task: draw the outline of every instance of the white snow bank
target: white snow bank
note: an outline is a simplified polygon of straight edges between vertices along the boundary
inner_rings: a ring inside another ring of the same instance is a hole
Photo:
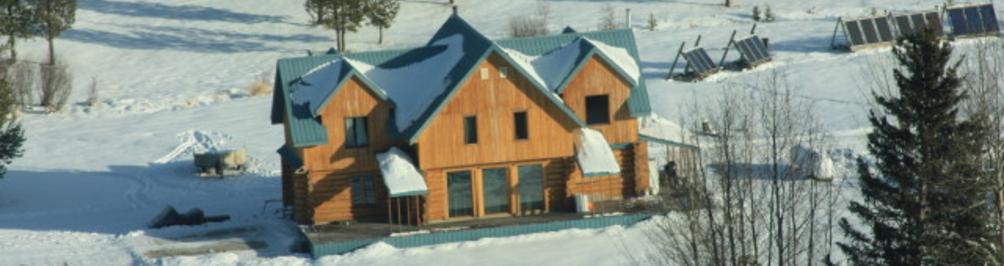
[[[681,126],[669,120],[663,118],[654,113],[644,117],[640,120],[639,129],[640,133],[649,136],[665,140],[687,144],[686,137],[689,133]]]
[[[416,168],[407,154],[395,147],[383,153],[377,154],[377,158],[383,179],[391,197],[426,194],[428,190],[424,178]]]
[[[444,51],[422,61],[396,68],[382,68],[356,61],[350,61],[356,69],[383,89],[396,105],[395,122],[398,129],[403,130],[407,128],[419,117],[438,95],[442,94],[451,80],[448,76],[453,67],[457,65],[464,55],[463,46],[464,40],[463,36],[458,34],[437,41],[429,47],[445,47]]]
[[[607,175],[620,173],[620,167],[616,159],[610,146],[601,133],[595,130],[587,128],[581,128],[576,136],[575,144],[576,150],[576,159],[584,175]]]
[[[819,179],[832,179],[835,175],[834,163],[826,153],[803,144],[799,144],[791,148],[791,154],[794,166],[796,167],[811,177]]]

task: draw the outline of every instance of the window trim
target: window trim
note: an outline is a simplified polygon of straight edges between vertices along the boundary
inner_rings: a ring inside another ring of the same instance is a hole
[[[606,125],[611,123],[610,98],[608,94],[599,94],[597,95],[587,95],[584,100],[585,121],[587,125]],[[591,98],[594,99],[598,98],[602,96],[605,100],[606,110],[604,110],[605,118],[601,121],[595,121],[590,119],[590,111],[591,109],[589,104]]]
[[[369,127],[368,116],[353,116],[351,117],[345,117],[344,122],[344,141],[343,146],[346,148],[367,148],[370,144]],[[361,127],[364,142],[360,144],[358,131],[359,131]],[[362,127],[355,126],[357,121],[362,121]],[[356,129],[350,132],[349,123],[350,120],[353,125],[352,129]]]
[[[530,139],[529,128],[529,112],[526,110],[521,110],[513,112],[514,139],[518,141],[526,141]],[[523,117],[523,132],[522,132],[524,136],[521,139],[520,134],[519,120],[518,117],[521,113]]]
[[[478,144],[478,130],[477,115],[469,115],[463,117],[463,129],[464,133],[463,134],[464,138],[463,140],[465,145],[474,145]],[[473,125],[468,124],[472,121]]]

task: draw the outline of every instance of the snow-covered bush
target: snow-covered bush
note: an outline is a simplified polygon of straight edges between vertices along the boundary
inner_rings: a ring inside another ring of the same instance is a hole
[[[537,2],[537,9],[534,15],[522,15],[511,17],[509,21],[509,29],[508,29],[510,37],[526,37],[547,35],[549,33],[547,27],[550,14],[550,7],[542,1]]]
[[[768,4],[765,8],[763,20],[765,22],[771,22],[775,21],[775,17],[769,5]]]
[[[649,20],[648,18],[647,25],[647,29],[650,31],[655,31],[658,26],[658,21],[654,15],[654,13],[650,13]]]
[[[271,71],[263,71],[257,78],[256,80],[249,85],[248,92],[250,96],[260,96],[269,95],[273,92],[273,87],[268,77],[270,76]]]
[[[599,25],[598,25],[601,30],[611,30],[616,29],[620,27],[619,23],[617,23],[616,19],[616,15],[615,8],[609,5],[604,7],[601,14],[602,14]]]
[[[41,97],[41,105],[46,108],[50,112],[58,112],[64,108],[72,92],[72,76],[69,71],[69,67],[64,63],[57,61],[55,65],[44,64],[40,64],[41,90],[40,99]]]
[[[754,6],[752,10],[752,18],[753,20],[758,22],[761,21],[762,17],[761,10],[760,12],[759,6]]]

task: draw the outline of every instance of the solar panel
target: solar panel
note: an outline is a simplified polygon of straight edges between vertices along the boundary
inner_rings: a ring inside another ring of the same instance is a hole
[[[981,18],[979,9],[975,8],[965,8],[964,11],[968,29],[973,33],[981,33],[985,32],[983,28],[983,22]]]
[[[754,35],[738,41],[736,42],[736,46],[739,51],[742,58],[748,65],[770,60],[770,55],[762,41],[759,37]]]
[[[913,34],[924,28],[932,28],[937,35],[941,35],[941,25],[940,18],[937,12],[922,12],[920,13],[897,15],[894,19],[900,34],[902,36]]]
[[[848,36],[848,40],[851,46],[862,45],[866,43],[863,38],[857,21],[846,21],[845,26],[846,32]]]
[[[953,34],[958,35],[966,35],[970,34],[970,32],[966,20],[965,16],[962,9],[951,9],[947,11],[953,28]]]
[[[687,61],[689,66],[699,75],[704,75],[710,72],[712,72],[718,69],[718,67],[711,59],[703,48],[695,48],[695,49],[685,52],[683,56]]]
[[[893,41],[894,37],[892,33],[891,26],[888,21],[889,20],[885,17],[874,18],[875,25],[878,30],[879,38],[881,42],[888,42]]]
[[[912,16],[906,15],[895,16],[896,23],[899,30],[902,35],[909,35],[914,33],[915,29],[912,23],[911,24],[911,19],[915,19]]]
[[[999,26],[997,21],[997,17],[994,9],[992,5],[987,5],[979,7],[979,8],[983,24],[984,32],[991,33],[995,33],[999,32]]]
[[[864,34],[865,39],[868,44],[880,42],[876,33],[874,24],[872,20],[867,20],[862,20],[858,23],[861,27]]]
[[[959,36],[980,35],[987,34],[998,35],[1000,30],[997,19],[997,16],[992,4],[987,4],[983,5],[977,5],[948,8],[948,13],[954,35]]]

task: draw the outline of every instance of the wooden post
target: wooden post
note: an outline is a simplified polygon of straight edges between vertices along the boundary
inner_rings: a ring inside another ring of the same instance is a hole
[[[842,24],[842,18],[840,18],[835,26],[831,40],[831,49],[836,49],[835,42],[837,32]]]
[[[682,42],[677,54],[673,61],[673,62],[667,76],[666,77],[667,81],[673,77],[673,73],[680,57],[686,44],[686,40]]]
[[[411,202],[412,197],[410,196],[406,198],[407,218],[406,223],[411,224],[411,216],[412,208],[411,209],[412,200]]]
[[[400,198],[396,198],[395,201],[396,202],[397,214],[398,231],[401,231],[401,215]]]
[[[724,61],[726,58],[728,54],[730,49],[734,43],[734,39],[737,32],[735,29],[732,33],[728,43],[722,56],[719,65],[720,67],[724,65]]]
[[[388,221],[388,225],[393,231],[393,224],[392,217],[393,219],[392,210],[391,199],[390,195],[388,195],[387,200],[387,205],[388,217],[387,215]]]

